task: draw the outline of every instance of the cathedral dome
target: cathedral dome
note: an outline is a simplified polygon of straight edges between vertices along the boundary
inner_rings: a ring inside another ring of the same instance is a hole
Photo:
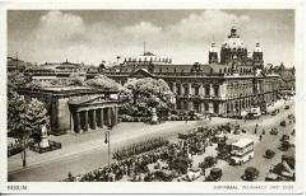
[[[237,27],[232,27],[229,35],[228,36],[227,40],[223,43],[223,47],[233,49],[238,49],[245,48],[245,44],[244,43],[241,39],[239,33],[238,35],[238,31]]]

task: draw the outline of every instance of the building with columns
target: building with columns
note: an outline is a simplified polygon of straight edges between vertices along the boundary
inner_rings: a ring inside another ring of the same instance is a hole
[[[77,133],[101,129],[113,125],[117,124],[118,108],[122,105],[117,92],[108,92],[89,87],[81,86],[54,86],[52,87],[46,87],[42,89],[36,89],[22,88],[18,90],[19,93],[25,95],[26,98],[36,98],[46,103],[46,107],[50,118],[50,124],[51,132],[56,135],[64,134],[68,132]]]
[[[138,78],[149,77],[166,80],[176,97],[176,109],[179,111],[188,111],[193,110],[200,113],[210,113],[220,116],[229,117],[240,116],[242,111],[247,111],[253,107],[260,107],[264,110],[266,106],[274,102],[278,98],[279,80],[279,75],[271,74],[265,74],[263,71],[264,64],[263,57],[263,51],[258,42],[254,48],[251,56],[248,55],[248,50],[241,39],[237,27],[232,27],[226,40],[221,46],[220,50],[216,47],[216,43],[212,43],[209,52],[209,64],[203,64],[198,63],[190,64],[172,64],[171,58],[159,58],[152,53],[144,53],[139,58],[133,57],[126,59],[120,64],[104,70],[99,73],[108,76],[123,85],[129,78]],[[86,77],[92,77],[90,74]]]

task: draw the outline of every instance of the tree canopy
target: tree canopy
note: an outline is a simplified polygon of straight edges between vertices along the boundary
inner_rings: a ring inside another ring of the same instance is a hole
[[[84,83],[85,85],[93,87],[99,89],[101,89],[109,91],[121,92],[125,92],[126,90],[123,86],[111,79],[106,76],[102,75],[97,75],[99,76],[96,76],[92,79],[86,80]]]
[[[144,78],[142,79],[132,79],[127,82],[124,86],[126,89],[130,90],[133,97],[133,103],[130,102],[125,104],[121,109],[122,113],[130,116],[139,117],[148,117],[152,115],[150,108],[156,108],[157,116],[167,116],[173,105],[173,94],[170,89],[168,85],[165,81],[161,79]]]
[[[41,127],[45,125],[48,125],[49,121],[46,108],[44,103],[38,100],[33,98],[29,100],[25,99],[24,96],[20,95],[12,90],[8,96],[8,129],[11,135],[21,140],[25,140],[29,138],[34,132],[39,132]]]
[[[171,97],[173,97],[173,94],[168,85],[164,80],[160,79],[156,80],[157,79],[148,78],[145,78],[141,79],[131,79],[123,86],[132,91],[132,93],[137,94],[148,95],[146,96],[156,97],[163,100],[167,102],[171,100]]]

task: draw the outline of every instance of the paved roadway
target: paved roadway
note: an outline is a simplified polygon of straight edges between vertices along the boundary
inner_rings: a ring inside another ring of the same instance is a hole
[[[21,167],[20,155],[16,155],[8,160],[9,163],[8,168],[9,172],[8,179],[10,181],[59,181],[67,177],[68,172],[70,172],[74,175],[81,173],[82,174],[107,164],[107,150],[106,145],[103,145],[104,139],[101,133],[93,133],[93,137],[101,137],[97,139],[90,138],[94,141],[83,142],[81,145],[72,145],[61,150],[43,154],[36,154],[32,153],[32,156],[28,157],[29,166],[26,169]],[[143,123],[136,123],[136,127],[131,123],[121,123],[116,130],[115,128],[111,144],[113,152],[117,148],[129,145],[136,142],[143,141],[147,139],[161,136],[162,137],[171,139],[176,136],[178,132],[182,132],[197,126],[199,123],[208,125],[224,123],[229,121],[229,119],[220,118],[216,118],[211,121],[195,122],[197,121],[189,121],[186,125],[185,121],[175,122],[168,122],[158,125],[145,126]],[[77,138],[75,142],[79,142]]]
[[[67,177],[68,172],[70,172],[74,175],[87,172],[107,164],[107,152],[106,145],[102,145],[104,138],[96,139],[94,143],[83,144],[71,146],[77,148],[72,150],[68,149],[61,151],[64,153],[54,153],[54,156],[50,156],[53,152],[42,155],[36,155],[28,167],[23,169],[14,164],[17,160],[9,160],[9,181],[58,181]],[[112,150],[149,138],[160,136],[170,139],[177,135],[178,132],[182,132],[193,127],[200,125],[216,125],[235,120],[220,118],[213,118],[213,121],[191,122],[186,123],[184,122],[168,122],[160,125],[148,126],[143,126],[140,130],[139,127],[129,130],[128,129],[126,124],[122,123],[117,130],[118,134],[113,136],[112,145]],[[264,119],[262,125],[267,125],[271,123],[275,120],[267,120],[275,118]],[[256,121],[249,121],[245,123],[245,126],[254,126]],[[281,114],[277,116],[277,118],[281,117],[286,114]],[[224,177],[228,176],[225,170]],[[242,170],[240,168],[238,173],[240,174]],[[18,160],[18,164],[22,161]],[[234,171],[233,168],[228,169]],[[226,178],[223,180],[231,180]]]

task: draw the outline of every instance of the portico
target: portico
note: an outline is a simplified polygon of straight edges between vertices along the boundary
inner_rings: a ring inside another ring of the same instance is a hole
[[[109,126],[117,124],[118,112],[119,102],[115,99],[107,99],[100,97],[96,97],[96,98],[85,100],[69,101],[69,105],[71,117],[70,130],[73,132],[80,133],[85,132],[91,130],[95,130]]]

